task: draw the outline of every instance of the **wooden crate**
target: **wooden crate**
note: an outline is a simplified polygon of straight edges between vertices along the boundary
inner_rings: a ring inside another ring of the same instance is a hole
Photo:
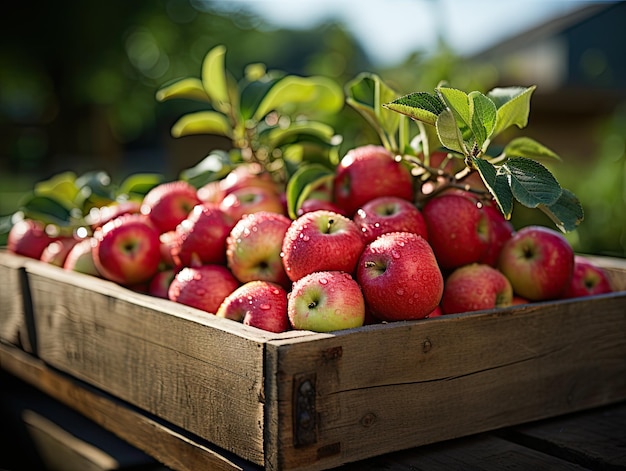
[[[38,262],[27,264],[40,357],[49,364],[91,384],[251,462],[270,470],[325,469],[376,455],[615,402],[626,398],[626,291],[626,262],[615,259],[599,259],[620,292],[573,300],[538,303],[490,311],[444,316],[429,320],[376,325],[328,334],[306,332],[268,333],[174,303],[135,293],[109,282],[69,272]]]
[[[34,341],[32,329],[28,327],[32,322],[32,314],[26,274],[24,266],[29,259],[0,250],[0,301],[2,305],[0,312],[0,341],[20,347],[29,353],[33,353]]]

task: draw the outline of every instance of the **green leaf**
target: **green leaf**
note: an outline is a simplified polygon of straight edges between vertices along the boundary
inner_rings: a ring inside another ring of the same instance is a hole
[[[464,155],[469,155],[469,151],[466,146],[462,135],[452,111],[447,109],[441,113],[437,119],[436,124],[436,128],[439,139],[444,147]]]
[[[530,102],[531,96],[537,86],[532,86],[527,88],[521,87],[511,87],[495,88],[486,94],[495,104],[497,108],[497,119],[495,128],[493,132],[494,137],[509,127],[515,125],[519,128],[524,128],[527,124],[530,111]]]
[[[112,203],[115,199],[115,190],[110,175],[104,171],[90,171],[79,176],[76,180],[76,185],[80,190],[76,198],[76,203],[82,210],[85,215],[92,207],[100,207],[104,205]]]
[[[387,85],[378,75],[369,73],[362,73],[346,84],[346,103],[359,113],[377,133],[383,145],[392,152],[400,151],[403,146],[409,142],[398,142],[396,135],[400,138],[399,132],[404,120],[400,114],[387,108],[385,104],[397,98],[397,92]]]
[[[498,169],[487,160],[475,157],[472,161],[477,169],[482,180],[493,197],[501,211],[508,220],[511,216],[513,207],[513,196],[508,183],[506,176],[502,174],[498,174]]]
[[[333,127],[323,123],[314,121],[303,121],[294,123],[286,128],[276,127],[272,128],[263,136],[267,144],[270,148],[275,148],[285,144],[307,139],[314,138],[326,143],[330,144],[335,136],[335,132]]]
[[[205,89],[201,80],[193,77],[181,79],[175,82],[163,87],[157,91],[156,96],[157,101],[163,102],[172,99],[187,99],[209,103],[210,99]]]
[[[227,72],[225,68],[225,59],[226,47],[222,45],[218,45],[208,52],[203,60],[201,78],[202,85],[214,108],[223,112],[229,112],[230,106]]]
[[[578,198],[569,190],[563,189],[560,197],[556,202],[548,206],[540,205],[539,209],[549,216],[550,218],[562,232],[569,232],[575,230],[579,224],[584,220],[584,212],[581,204]]]
[[[55,199],[48,196],[43,196],[33,195],[25,201],[21,208],[24,213],[25,217],[38,220],[48,224],[55,224],[61,226],[68,226],[72,218],[71,210]]]
[[[289,216],[293,219],[296,219],[298,210],[304,200],[305,200],[312,190],[334,178],[334,172],[329,168],[319,164],[309,164],[311,165],[302,166],[294,173],[287,183],[286,192],[288,211]]]
[[[35,195],[49,197],[58,202],[68,209],[76,207],[75,200],[80,190],[76,183],[76,173],[69,171],[54,175],[52,178],[36,183],[33,190]]]
[[[140,200],[153,188],[159,184],[164,182],[164,178],[162,175],[154,173],[137,173],[129,176],[122,181],[117,192],[118,196],[127,196],[132,199]]]
[[[242,84],[240,101],[241,101],[240,107],[242,116],[246,119],[250,119],[261,102],[263,98],[281,77],[273,77],[267,76],[262,78],[262,79]]]
[[[215,111],[197,111],[199,112],[189,113],[180,117],[172,127],[171,132],[172,136],[176,138],[189,135],[200,134],[208,134],[219,135],[228,137],[232,137],[232,127],[225,115]]]
[[[433,126],[436,124],[437,118],[446,108],[446,107],[439,97],[425,92],[416,92],[404,96],[383,105],[387,109],[403,114],[411,118]]]
[[[222,179],[235,167],[229,154],[222,150],[215,150],[193,167],[185,169],[180,172],[179,178],[190,183],[194,188],[199,188],[210,182]]]
[[[288,115],[293,115],[299,112],[310,115],[313,109],[316,113],[336,113],[343,107],[344,97],[341,88],[331,79],[319,76],[313,77],[302,77],[290,75],[279,80],[273,85],[261,101],[253,116],[254,121],[261,121],[269,112],[276,111]]]
[[[477,147],[481,150],[485,142],[491,138],[496,123],[497,113],[496,107],[492,100],[479,92],[475,91],[467,95],[470,101],[471,127]]]
[[[507,156],[523,157],[532,159],[547,158],[561,160],[559,156],[555,152],[529,137],[520,137],[514,139],[507,144],[504,149],[504,154]]]
[[[562,193],[562,189],[557,181],[548,169],[536,161],[524,158],[515,157],[508,160],[501,168],[503,172],[507,175],[510,187],[514,197],[525,206],[532,208],[542,205],[550,206],[558,200]]]

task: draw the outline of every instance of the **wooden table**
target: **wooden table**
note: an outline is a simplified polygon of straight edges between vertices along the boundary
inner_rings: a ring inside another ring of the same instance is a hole
[[[626,469],[626,402],[550,419],[385,455],[336,468],[343,471],[394,470],[408,471],[448,469],[474,469],[491,470],[514,469],[526,470],[595,469]],[[143,459],[142,470],[260,470],[257,466],[250,464],[137,409],[56,370],[29,354],[13,346],[0,344],[0,367],[4,378],[9,378],[34,388],[45,397],[80,414],[96,427],[112,432],[112,437],[124,444],[129,444],[140,453],[134,454],[128,450],[123,451],[133,467]],[[95,469],[124,469],[119,461],[115,467],[102,458]],[[4,385],[3,392],[8,394]]]

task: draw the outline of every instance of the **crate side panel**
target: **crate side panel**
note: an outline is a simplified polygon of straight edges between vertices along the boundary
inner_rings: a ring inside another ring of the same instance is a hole
[[[27,306],[25,302],[29,301],[29,293],[25,292],[28,288],[24,271],[28,259],[0,250],[0,306],[0,340],[19,347],[32,354],[33,349],[31,343],[32,334],[29,330],[29,323],[27,319]]]
[[[147,297],[96,279],[85,282],[89,277],[82,275],[67,276],[62,270],[54,273],[34,266],[29,272],[37,328],[40,357],[49,364],[244,458],[258,464],[263,464],[263,343],[195,320],[196,310],[165,301],[150,299],[147,305],[140,301]],[[190,313],[185,317],[176,316],[177,311]]]
[[[286,342],[277,347],[277,403],[281,448],[272,465],[281,469],[321,469],[389,452],[531,421],[623,400],[626,394],[626,295],[610,294],[581,300],[538,304],[487,313],[467,314],[387,326],[376,326],[313,341]],[[316,377],[316,443],[296,447],[294,433],[294,379],[305,374]]]

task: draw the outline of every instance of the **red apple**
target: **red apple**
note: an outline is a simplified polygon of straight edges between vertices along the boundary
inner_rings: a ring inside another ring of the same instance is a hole
[[[442,270],[450,270],[471,263],[478,262],[487,250],[491,238],[489,218],[484,212],[482,203],[478,202],[474,197],[459,193],[446,193],[434,197],[427,202],[421,211],[428,230],[428,240],[436,256]]]
[[[334,202],[350,217],[367,202],[381,196],[394,196],[408,200],[413,202],[414,196],[413,179],[408,168],[400,162],[396,161],[391,153],[382,146],[366,145],[349,150],[337,166],[334,181]]]
[[[294,329],[321,332],[327,332],[358,327],[363,325],[365,317],[365,305],[362,292],[358,284],[348,273],[337,271],[318,271],[304,276],[294,283],[288,298],[288,314],[291,325]]]
[[[339,214],[346,215],[344,211],[332,202],[327,200],[314,198],[307,198],[301,205],[297,212],[297,216],[300,216],[306,213],[315,211],[319,210],[323,210],[332,211]]]
[[[214,204],[206,203],[194,207],[188,217],[179,224],[176,229],[178,236],[174,241],[170,240],[172,259],[178,267],[208,264],[226,264],[226,240],[236,221],[229,215]]]
[[[93,250],[94,262],[99,273],[106,279],[128,286],[146,282],[156,273],[161,260],[159,234],[158,230],[144,217],[138,214],[125,214],[108,222],[94,233],[95,243]]]
[[[96,240],[92,236],[79,241],[78,243],[74,245],[67,255],[64,262],[63,268],[70,271],[74,271],[92,276],[101,277],[100,273],[96,267],[94,260],[94,253],[93,248],[96,244]]]
[[[227,264],[236,278],[243,283],[256,280],[270,281],[285,287],[290,287],[290,281],[284,268],[281,257],[282,243],[287,230],[292,222],[285,215],[264,211],[246,215],[239,220],[230,233],[226,242],[226,252]]]
[[[168,298],[173,301],[215,314],[224,299],[238,287],[239,283],[228,269],[224,266],[211,264],[194,267],[185,267],[177,272],[168,289]]]
[[[442,275],[431,247],[425,239],[417,234],[405,232],[395,232],[382,235],[365,247],[359,260],[357,270],[357,279],[362,288],[365,299],[374,316],[380,319],[389,321],[419,319],[423,318],[432,312],[441,301],[444,283]]]
[[[161,233],[167,232],[175,229],[179,223],[186,219],[188,215],[195,206],[201,203],[200,199],[198,198],[196,188],[186,181],[180,180],[158,184],[145,195],[141,205],[141,213],[148,216],[150,220]]]
[[[485,264],[472,263],[455,269],[445,280],[444,290],[441,305],[443,313],[448,314],[484,310],[512,305],[513,292],[511,284],[503,274],[495,268]]]
[[[27,257],[36,259],[40,259],[45,248],[52,242],[58,239],[58,231],[54,230],[53,226],[48,226],[38,220],[30,219],[23,219],[16,222],[10,229],[7,240],[7,248],[10,252]]]
[[[258,280],[245,283],[227,296],[218,309],[216,315],[233,320],[264,330],[277,333],[289,330],[290,325],[287,313],[287,291],[275,283]]]
[[[366,243],[371,242],[382,234],[392,232],[411,232],[420,235],[428,240],[427,228],[423,216],[417,207],[411,202],[404,199],[391,196],[385,196],[377,198],[366,203],[358,210],[353,217],[354,222],[359,226],[361,230]]]
[[[575,255],[574,262],[574,268],[571,282],[562,295],[563,298],[572,298],[609,293],[613,291],[610,281],[607,274],[602,268],[583,256],[579,255]]]
[[[427,318],[432,318],[442,316],[443,314],[441,307],[441,305],[438,305],[429,314],[424,317]]]
[[[264,187],[257,187],[251,186],[249,187],[239,188],[226,195],[219,205],[220,209],[230,215],[237,222],[244,214],[250,214],[262,211],[284,214],[284,205],[279,193]]]
[[[40,258],[42,262],[48,263],[59,267],[63,267],[66,258],[70,251],[76,243],[80,240],[72,236],[63,236],[49,244],[43,251]]]
[[[318,271],[343,271],[349,273],[353,273],[362,250],[365,245],[359,229],[352,220],[334,212],[323,210],[320,210],[303,214],[292,222],[285,235],[282,246],[282,261],[289,279],[295,281],[310,273]]]
[[[140,212],[141,203],[133,200],[116,202],[100,207],[92,207],[85,219],[87,224],[94,230],[98,229],[108,222],[124,214],[135,214]]]
[[[153,276],[147,288],[147,293],[153,296],[165,299],[169,298],[168,294],[170,285],[174,278],[176,273],[174,269],[170,268],[165,268],[167,269],[160,270]]]
[[[505,244],[501,250],[498,267],[507,277],[511,283],[515,293],[531,301],[554,299],[560,297],[572,280],[574,265],[574,251],[562,234],[547,227],[530,225],[518,230]]]
[[[280,193],[279,187],[268,172],[267,173],[259,163],[247,163],[236,167],[225,177],[219,181],[220,189],[222,193],[222,198],[231,193],[240,189],[252,187],[261,187],[276,193]]]
[[[499,209],[493,204],[485,202],[483,210],[487,217],[489,225],[489,239],[487,247],[483,255],[479,258],[478,262],[490,265],[490,266],[497,267],[501,250],[504,245],[512,236],[514,232],[513,225],[507,220]]]

